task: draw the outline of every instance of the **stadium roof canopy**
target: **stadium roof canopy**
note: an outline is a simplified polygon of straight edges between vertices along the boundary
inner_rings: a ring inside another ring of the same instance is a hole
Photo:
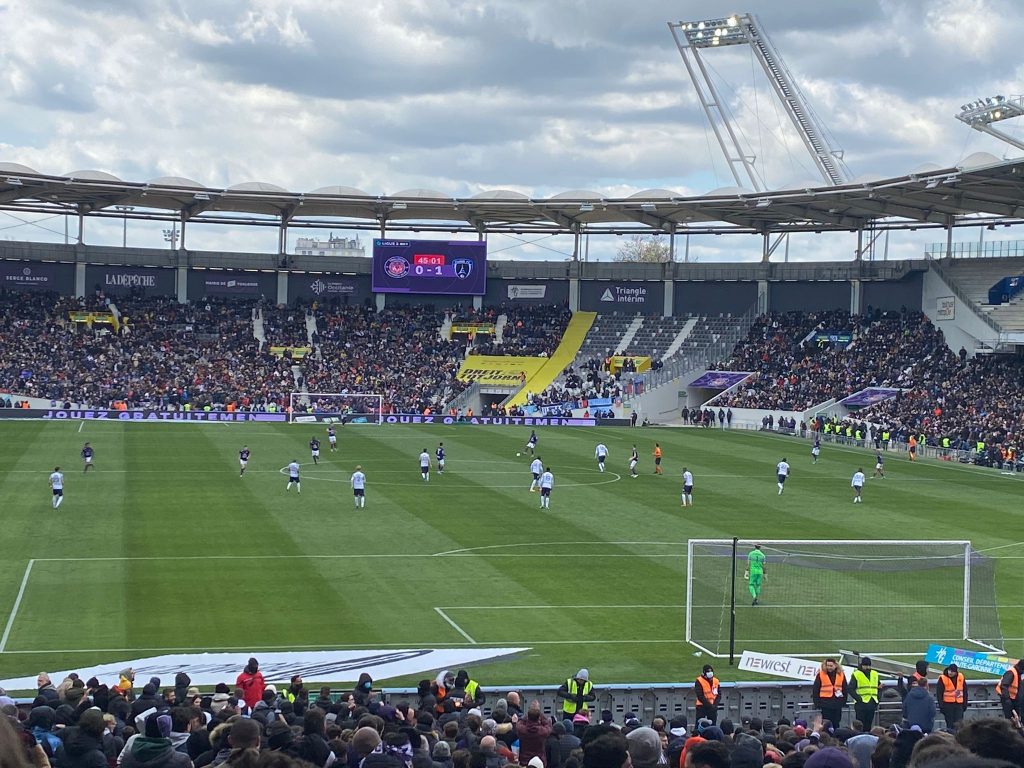
[[[15,163],[0,162],[0,210],[54,214],[310,228],[330,227],[379,231],[522,232],[620,234],[637,233],[762,233],[962,226],[966,224],[1019,223],[1024,219],[1024,159],[1001,161],[988,153],[975,153],[957,167],[924,166],[907,175],[893,178],[862,178],[838,187],[805,186],[766,193],[738,188],[722,188],[696,197],[664,189],[651,189],[623,198],[609,198],[590,190],[572,190],[539,200],[508,190],[492,190],[466,198],[451,198],[433,190],[411,189],[380,197],[351,187],[333,186],[294,193],[264,182],[241,183],[224,189],[210,188],[188,178],[162,177],[146,182],[127,182],[103,171],[85,170],[52,177]]]

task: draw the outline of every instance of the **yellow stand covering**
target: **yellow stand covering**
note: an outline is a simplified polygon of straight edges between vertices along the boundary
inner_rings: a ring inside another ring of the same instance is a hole
[[[565,368],[569,366],[582,346],[585,338],[596,318],[597,313],[577,311],[573,314],[559,345],[544,365],[532,375],[529,375],[522,389],[509,401],[508,406],[526,405],[528,392],[540,393],[552,384]]]

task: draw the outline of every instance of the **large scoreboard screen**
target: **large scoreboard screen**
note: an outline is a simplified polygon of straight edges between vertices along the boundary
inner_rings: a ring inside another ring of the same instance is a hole
[[[450,295],[484,295],[486,288],[486,241],[421,241],[390,239],[375,239],[373,245],[372,291],[384,293],[445,294]]]

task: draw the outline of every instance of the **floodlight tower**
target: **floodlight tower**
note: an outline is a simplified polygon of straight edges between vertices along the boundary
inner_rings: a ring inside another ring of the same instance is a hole
[[[1008,98],[1000,95],[973,101],[961,106],[961,110],[956,118],[979,131],[1000,139],[1019,149],[1024,149],[1024,142],[996,128],[992,124],[1001,121],[1018,117],[1024,116],[1024,96],[1012,96]]]
[[[749,45],[827,185],[841,185],[852,177],[843,161],[843,151],[835,145],[823,124],[810,107],[784,62],[755,16],[751,14],[735,14],[729,17],[690,22],[668,22],[669,27],[685,66],[698,94],[702,106],[729,164],[730,169],[738,185],[748,184],[757,192],[766,188],[754,165],[754,155],[745,151],[730,120],[728,107],[721,99],[709,75],[702,56],[710,49],[728,46]]]

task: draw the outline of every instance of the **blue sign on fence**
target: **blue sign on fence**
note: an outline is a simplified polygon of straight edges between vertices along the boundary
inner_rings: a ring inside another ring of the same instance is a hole
[[[970,670],[1000,676],[1018,660],[993,653],[972,651],[934,644],[930,644],[925,657],[927,661],[944,667],[954,663],[962,670]]]

